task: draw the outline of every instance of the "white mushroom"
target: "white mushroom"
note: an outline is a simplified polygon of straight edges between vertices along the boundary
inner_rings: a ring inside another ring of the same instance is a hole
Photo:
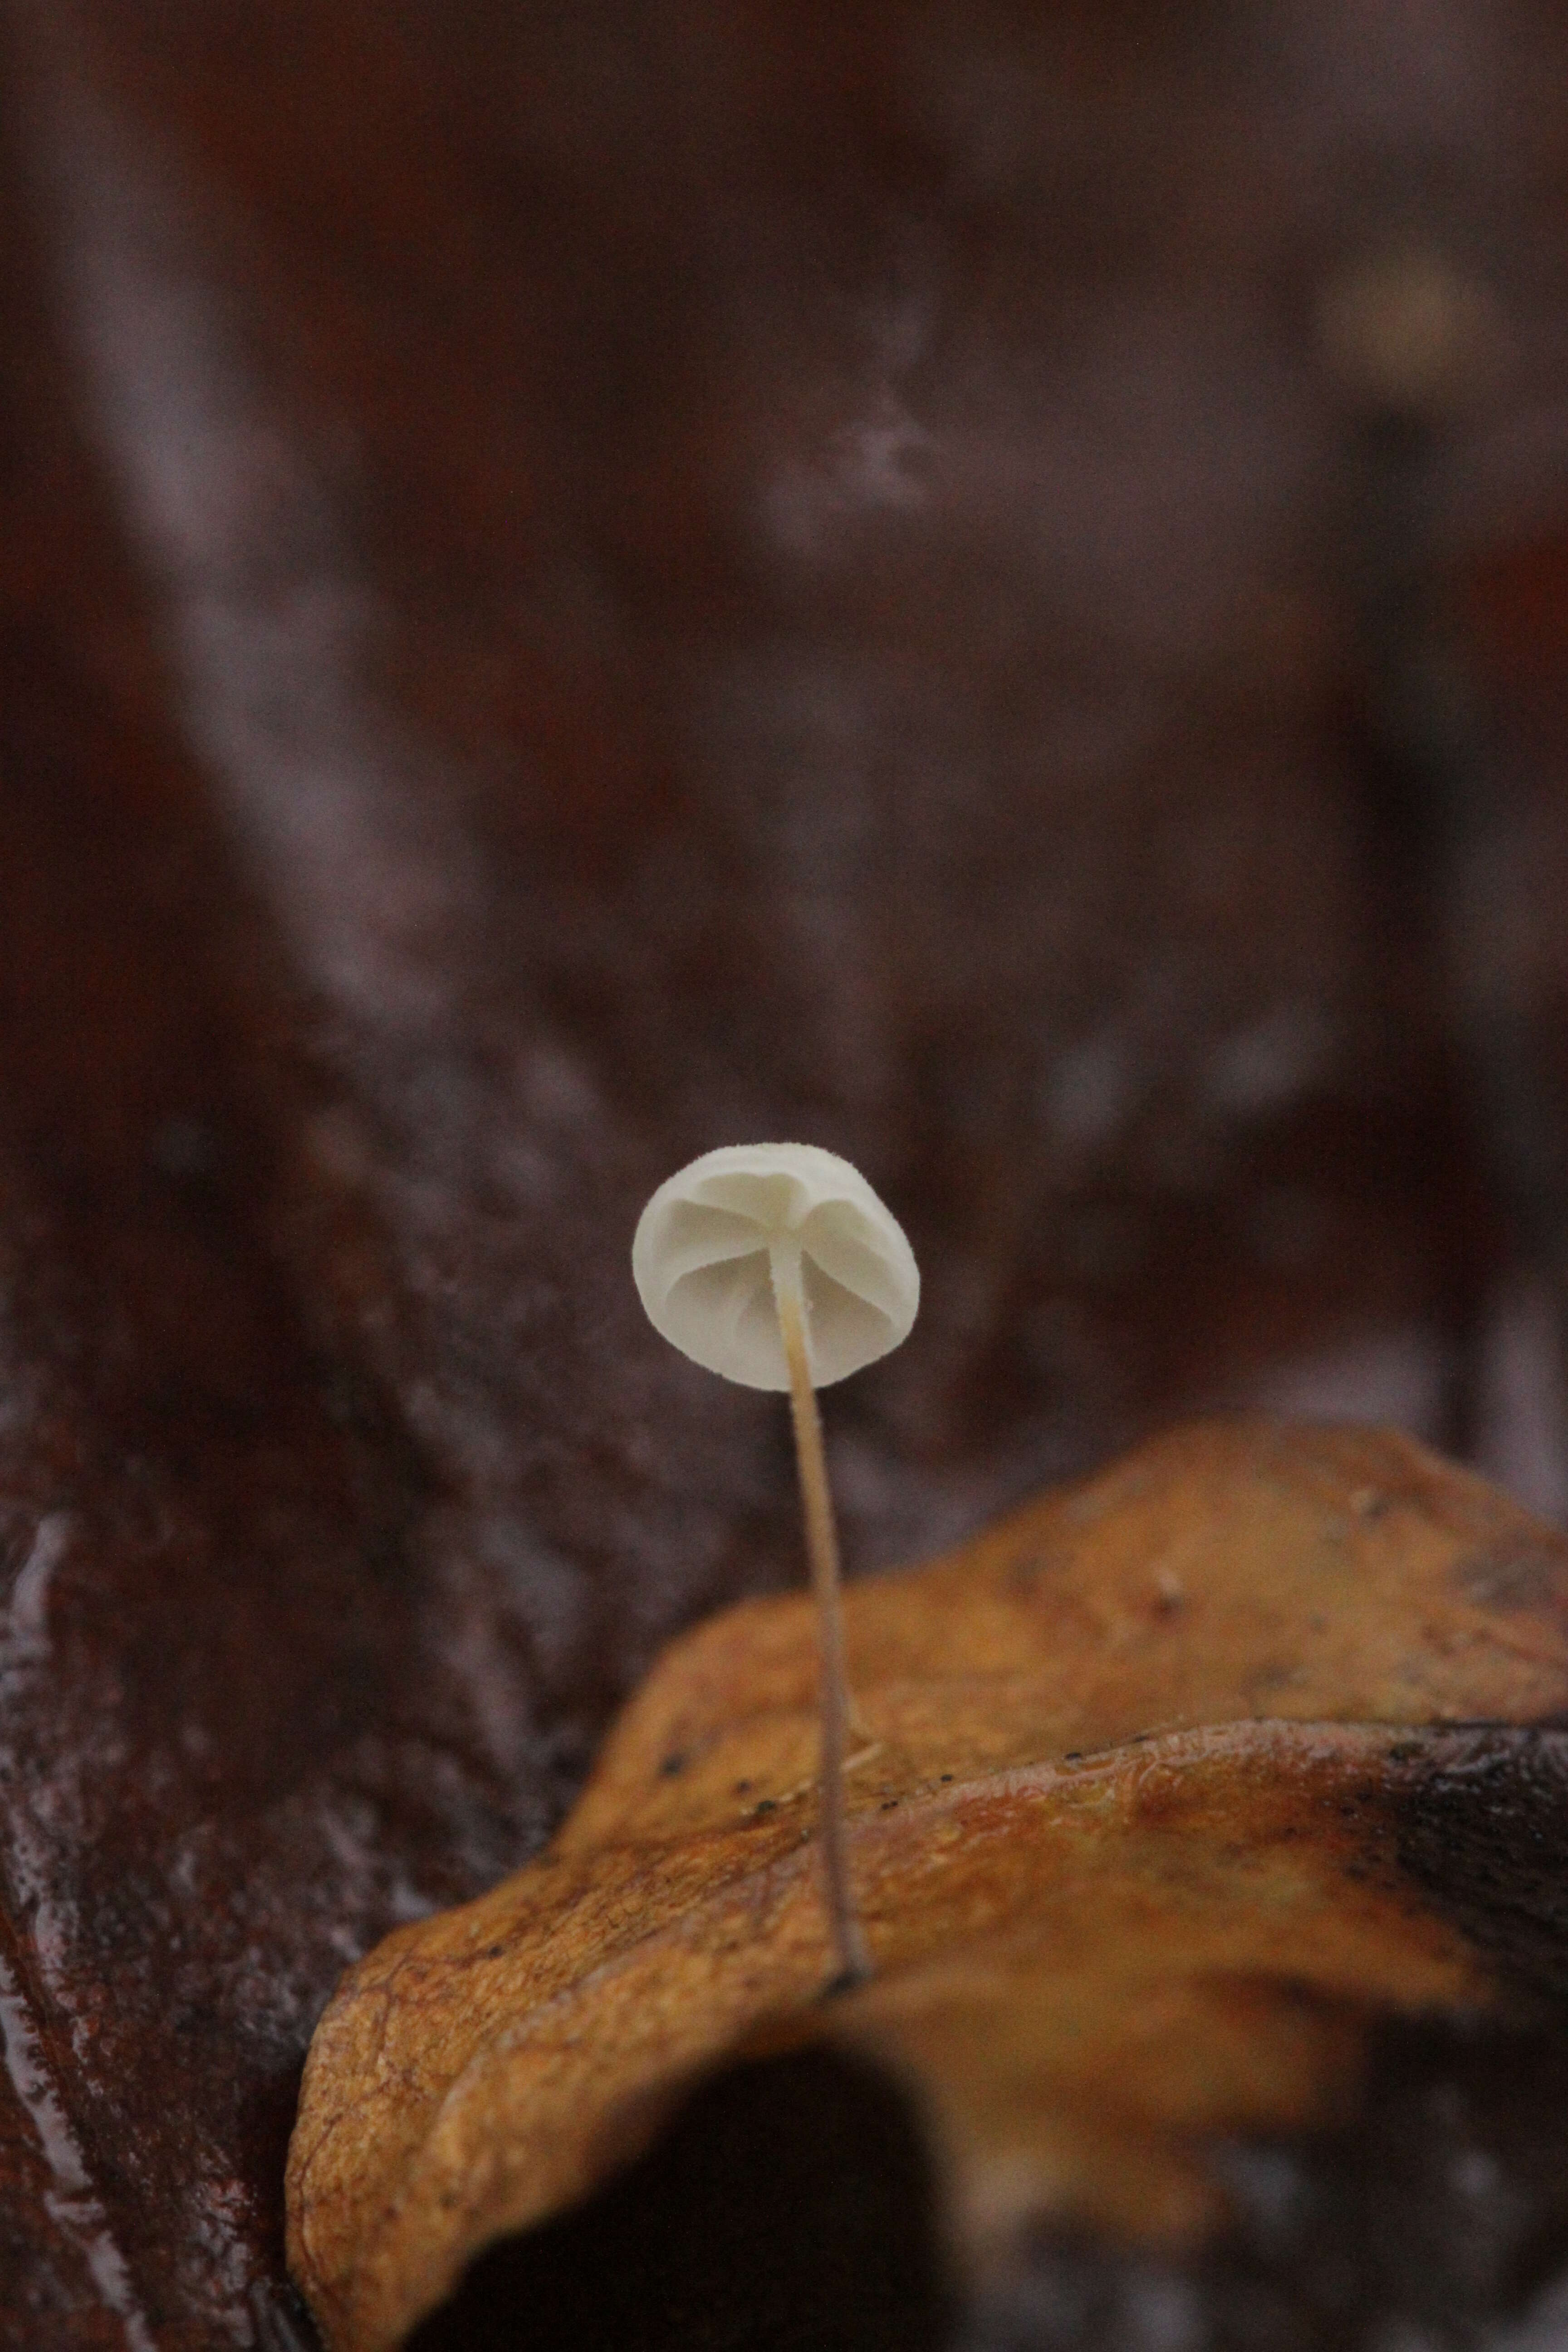
[[[912,1325],[919,1304],[920,1274],[903,1231],[856,1169],[821,1148],[798,1143],[723,1147],[700,1158],[658,1188],[639,1220],[633,1248],[633,1273],[646,1310],[660,1333],[698,1363],[743,1385],[790,1392],[808,1551],[818,1607],[822,1729],[822,1831],[827,1904],[841,1979],[854,1981],[869,1973],[869,1959],[848,1881],[843,1781],[847,1711],[837,1539],[814,1388],[841,1380],[900,1344]]]
[[[794,1273],[804,1295],[809,1361],[816,1386],[829,1385],[894,1349],[909,1334],[919,1304],[920,1276],[908,1240],[892,1216],[852,1164],[818,1147],[794,1143],[724,1147],[703,1155],[658,1188],[639,1220],[633,1249],[634,1274],[646,1310],[660,1333],[700,1364],[743,1385],[784,1391],[791,1382],[773,1293],[777,1267]]]

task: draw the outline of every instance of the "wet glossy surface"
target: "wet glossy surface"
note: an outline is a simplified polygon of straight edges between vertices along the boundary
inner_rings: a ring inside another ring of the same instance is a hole
[[[1313,342],[1315,295],[1345,258],[1418,232],[1482,273],[1501,308],[1506,365],[1437,467],[1438,536],[1474,583],[1503,714],[1507,940],[1549,1026],[1563,1007],[1562,568],[1568,289],[1557,12],[1298,6],[972,12],[594,6],[531,37],[514,11],[12,5],[0,331],[0,1457],[9,2101],[0,2111],[9,2294],[0,2340],[180,2347],[253,2341],[257,2281],[278,2283],[280,2159],[304,2039],[342,1965],[388,1926],[510,1867],[559,1815],[608,1710],[676,1624],[796,1570],[788,1456],[773,1417],[672,1360],[640,1319],[625,1258],[640,1201],[684,1157],[739,1135],[799,1131],[854,1158],[906,1224],[927,1276],[917,1339],[829,1407],[852,1557],[863,1567],[936,1549],[1024,1490],[1186,1408],[1246,1397],[1476,1430],[1489,1458],[1546,1500],[1568,1493],[1541,1320],[1474,1164],[1420,908],[1370,806],[1342,531],[1356,421]],[[1460,1342],[1481,1376],[1456,1403]]]

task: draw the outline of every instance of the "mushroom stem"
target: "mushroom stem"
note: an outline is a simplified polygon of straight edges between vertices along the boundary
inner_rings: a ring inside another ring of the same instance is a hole
[[[871,1975],[871,1962],[849,1879],[845,1790],[845,1764],[848,1707],[837,1525],[826,1468],[820,1416],[807,1356],[799,1248],[776,1241],[770,1248],[771,1276],[789,1380],[797,1465],[812,1583],[817,1604],[821,1741],[820,1779],[820,1827],[826,1907],[837,1961],[837,1982],[853,1984]]]

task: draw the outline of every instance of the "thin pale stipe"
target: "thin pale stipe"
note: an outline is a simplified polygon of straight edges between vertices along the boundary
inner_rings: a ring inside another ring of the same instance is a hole
[[[799,1477],[811,1577],[817,1605],[821,1732],[820,1830],[826,1907],[838,1965],[837,1982],[854,1984],[871,1975],[871,1962],[849,1877],[845,1788],[847,1708],[840,1572],[836,1520],[826,1474],[819,1412],[807,1360],[798,1252],[774,1247],[770,1254],[772,1276],[787,1366]]]

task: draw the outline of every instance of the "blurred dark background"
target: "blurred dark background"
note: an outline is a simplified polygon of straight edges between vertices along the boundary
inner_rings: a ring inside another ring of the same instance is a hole
[[[1552,1517],[1568,1511],[1561,1328],[1568,1294],[1568,11],[1501,0],[884,5],[598,0],[545,9],[342,0],[8,0],[0,69],[0,1440],[5,2032],[13,2099],[0,2113],[0,2342],[79,2347],[285,2343],[278,2183],[300,2053],[337,1971],[392,1923],[473,1891],[532,1852],[572,1797],[608,1713],[673,1629],[797,1570],[784,1425],[669,1354],[641,1320],[626,1261],[641,1200],[683,1158],[733,1139],[799,1135],[852,1156],[907,1224],[927,1286],[915,1340],[830,1402],[829,1441],[856,1569],[917,1558],[1179,1414],[1243,1406],[1394,1421],[1481,1467]]]

